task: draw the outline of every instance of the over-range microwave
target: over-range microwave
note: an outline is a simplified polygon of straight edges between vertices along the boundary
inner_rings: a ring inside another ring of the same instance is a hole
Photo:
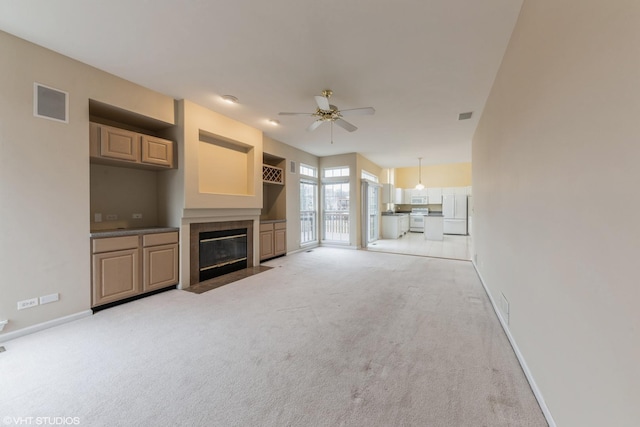
[[[427,204],[427,196],[412,196],[411,199],[411,204]]]

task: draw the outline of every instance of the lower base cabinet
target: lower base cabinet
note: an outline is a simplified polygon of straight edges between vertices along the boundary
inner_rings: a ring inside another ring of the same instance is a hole
[[[261,261],[286,254],[286,221],[281,221],[275,222],[271,221],[269,222],[264,222],[260,224],[260,259]]]
[[[92,240],[92,307],[103,305],[139,295],[178,283],[179,262],[178,251],[178,232],[169,232],[142,235],[115,237],[97,238]]]

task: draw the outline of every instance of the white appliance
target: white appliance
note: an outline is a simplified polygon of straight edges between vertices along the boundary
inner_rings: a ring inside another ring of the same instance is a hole
[[[429,208],[412,208],[410,215],[410,224],[409,232],[424,232],[424,216],[429,213]]]
[[[425,195],[412,195],[411,198],[411,204],[414,205],[422,205],[427,204],[427,196]]]
[[[467,235],[467,195],[443,195],[444,234],[448,234]]]

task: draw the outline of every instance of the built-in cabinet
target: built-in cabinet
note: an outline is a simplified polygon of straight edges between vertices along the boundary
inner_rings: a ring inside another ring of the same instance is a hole
[[[111,126],[90,122],[90,156],[92,162],[121,166],[151,169],[169,169],[175,167],[174,156],[174,145],[172,141],[157,137]]]
[[[102,305],[119,301],[177,284],[179,279],[178,231],[162,233],[153,233],[99,238],[92,238],[91,242],[92,270],[92,307],[97,307]]]
[[[265,153],[263,155],[263,205],[261,214],[260,233],[260,261],[265,260],[286,254],[287,250],[286,225],[286,192],[285,171],[286,159]]]
[[[279,221],[269,221],[261,222],[260,227],[260,259],[261,261],[265,260],[286,254],[286,223],[283,219]]]

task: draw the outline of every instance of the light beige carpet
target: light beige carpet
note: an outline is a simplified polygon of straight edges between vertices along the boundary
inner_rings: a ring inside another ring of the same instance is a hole
[[[267,262],[274,269],[201,294],[174,290],[100,312],[96,315],[5,343],[7,351],[0,354],[0,417],[79,417],[80,425],[97,426],[543,426],[547,425],[470,262],[327,248],[320,248]]]

